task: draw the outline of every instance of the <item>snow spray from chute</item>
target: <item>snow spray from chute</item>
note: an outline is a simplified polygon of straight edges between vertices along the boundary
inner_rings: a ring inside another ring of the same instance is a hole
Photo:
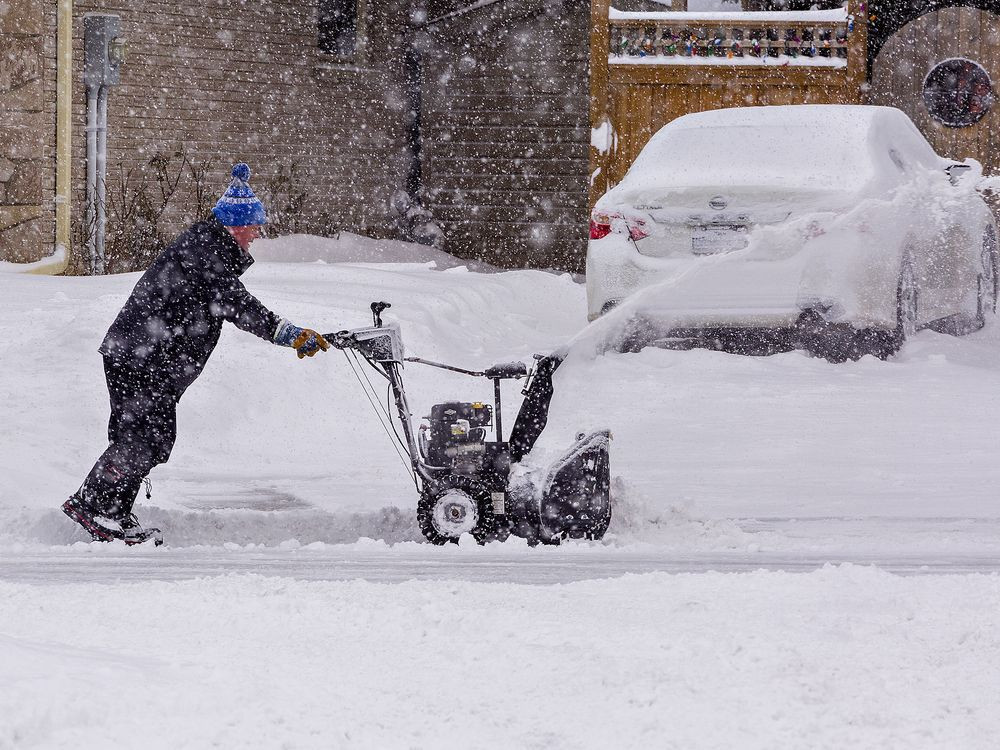
[[[609,443],[611,434],[606,430],[579,434],[571,447],[554,463],[543,469],[512,471],[530,452],[546,424],[553,391],[552,376],[565,357],[561,354],[538,355],[530,370],[523,362],[499,363],[480,372],[404,355],[399,325],[382,323],[381,315],[389,303],[372,302],[373,326],[337,332],[324,337],[343,352],[418,491],[417,521],[424,536],[435,545],[456,542],[468,532],[480,543],[505,540],[512,534],[536,543],[554,544],[565,538],[602,539],[611,520]],[[412,362],[494,381],[494,403],[449,401],[435,405],[415,434],[401,373],[404,362]],[[501,417],[501,382],[525,379],[524,398],[508,440],[504,441]],[[395,419],[376,392],[364,365],[386,378],[395,406]],[[486,440],[490,426],[495,440]]]

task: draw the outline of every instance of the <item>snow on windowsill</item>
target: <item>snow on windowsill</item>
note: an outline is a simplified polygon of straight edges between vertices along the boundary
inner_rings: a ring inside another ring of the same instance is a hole
[[[608,64],[625,65],[726,66],[761,67],[812,67],[842,69],[847,67],[847,58],[803,57],[791,57],[784,55],[776,57],[755,57],[749,56],[729,58],[717,56],[709,57],[697,57],[677,55],[655,55],[639,56],[609,55]]]
[[[610,20],[626,20],[671,21],[679,23],[705,21],[722,21],[738,23],[754,22],[767,23],[798,22],[846,22],[848,18],[847,8],[819,11],[780,11],[734,12],[724,11],[702,12],[658,11],[623,11],[610,7],[608,16]]]

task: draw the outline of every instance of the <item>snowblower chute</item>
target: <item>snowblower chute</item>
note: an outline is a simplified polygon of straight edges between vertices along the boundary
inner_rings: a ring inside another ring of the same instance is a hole
[[[497,364],[480,372],[404,355],[400,329],[395,323],[383,324],[381,314],[390,304],[372,302],[373,326],[329,334],[324,337],[345,353],[390,436],[395,440],[418,493],[417,521],[424,536],[434,544],[456,543],[462,534],[471,533],[480,543],[505,539],[512,533],[534,543],[556,543],[565,538],[602,539],[611,519],[609,444],[610,436],[607,430],[581,434],[560,459],[546,469],[517,466],[528,455],[546,424],[553,391],[552,378],[563,359],[557,354],[538,356],[531,369],[521,362]],[[494,403],[449,401],[434,405],[415,434],[401,374],[403,362],[413,362],[494,381]],[[501,411],[501,381],[526,379],[523,401],[508,440],[503,439]],[[395,416],[380,406],[381,401],[363,370],[366,363],[387,380],[395,405]],[[394,417],[401,424],[402,436],[395,428]]]

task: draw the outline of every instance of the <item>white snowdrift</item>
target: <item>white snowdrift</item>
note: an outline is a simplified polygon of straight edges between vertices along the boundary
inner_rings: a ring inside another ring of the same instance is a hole
[[[982,576],[901,578],[870,569],[846,567],[801,574],[776,573],[632,576],[554,586],[418,581],[387,585],[361,581],[311,582],[243,575],[171,583],[26,585],[0,582],[0,748],[262,748],[742,748],[993,748],[1000,724],[995,704],[1000,618],[1000,578]]]

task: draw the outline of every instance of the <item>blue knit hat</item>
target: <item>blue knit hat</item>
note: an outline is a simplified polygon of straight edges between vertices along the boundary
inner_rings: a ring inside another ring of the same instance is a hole
[[[260,225],[267,223],[267,218],[265,209],[248,184],[252,172],[246,163],[238,163],[233,166],[232,173],[232,180],[228,188],[213,209],[213,213],[224,226],[237,226]]]

